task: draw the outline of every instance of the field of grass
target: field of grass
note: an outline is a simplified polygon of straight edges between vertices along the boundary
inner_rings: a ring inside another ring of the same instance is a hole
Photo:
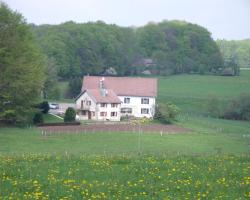
[[[215,95],[224,103],[242,93],[247,92],[250,85],[250,71],[245,70],[240,77],[230,77],[210,76],[188,75],[172,76],[159,79],[159,102],[171,101],[178,105],[182,110],[175,123],[188,129],[187,133],[173,135],[122,133],[82,133],[74,134],[64,133],[48,136],[42,136],[41,130],[37,128],[0,128],[0,199],[132,199],[250,199],[249,187],[250,181],[250,122],[226,120],[207,117],[206,112],[206,103],[209,95]],[[52,122],[60,120],[46,114],[44,122]]]
[[[18,157],[0,156],[0,196],[3,199],[156,199],[249,199],[250,196],[249,187],[250,182],[249,171],[250,155],[234,156],[211,156],[203,157],[199,156],[193,157],[178,156],[172,157],[168,155],[135,157],[125,156],[88,156],[84,155],[79,157],[40,155],[23,155]]]
[[[228,100],[234,98],[243,93],[250,92],[248,89],[250,86],[250,71],[246,70],[243,70],[240,76],[236,77],[211,76],[209,75],[179,75],[159,78],[158,85],[158,101],[161,102],[170,101],[174,103],[180,107],[183,112],[203,114],[206,113],[206,106],[209,97],[214,96],[226,104]]]
[[[204,124],[204,127],[199,129],[195,128],[194,132],[172,135],[149,134],[143,133],[141,135],[133,133],[83,133],[79,134],[71,133],[72,134],[63,133],[59,135],[46,136],[42,136],[41,130],[35,128],[25,129],[26,130],[10,128],[1,129],[0,136],[0,154],[6,155],[11,154],[19,155],[33,153],[63,155],[66,153],[72,155],[90,154],[99,155],[121,155],[126,154],[130,155],[149,154],[159,155],[163,154],[176,155],[195,155],[200,154],[204,155],[221,153],[238,155],[244,153],[249,153],[249,149],[248,145],[250,140],[249,131],[249,125],[244,128],[240,128],[244,131],[240,133],[224,133],[216,127],[212,127],[206,128]],[[234,125],[229,125],[227,128],[231,130],[238,130],[237,126],[241,124],[236,124]],[[221,123],[216,125],[221,127]]]

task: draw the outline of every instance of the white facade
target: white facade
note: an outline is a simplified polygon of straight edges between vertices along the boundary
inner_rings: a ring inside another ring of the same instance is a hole
[[[76,101],[76,107],[80,120],[93,120],[108,121],[106,120],[113,121],[120,121],[120,116],[121,118],[120,112],[121,108],[121,104],[115,103],[96,103],[94,98],[90,96],[87,92],[84,92]]]
[[[144,117],[148,118],[152,118],[154,116],[155,110],[155,98],[151,97],[144,97],[126,96],[118,96],[121,101],[122,101],[121,108],[121,116],[126,116],[126,115],[140,118]]]

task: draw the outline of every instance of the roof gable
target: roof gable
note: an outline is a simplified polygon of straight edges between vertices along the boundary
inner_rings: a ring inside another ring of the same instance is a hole
[[[101,93],[100,89],[90,89],[86,90],[87,93],[95,99],[96,103],[121,103],[120,99],[117,96],[112,90],[108,89],[106,89],[106,93],[105,96],[101,95]]]
[[[157,95],[157,79],[155,78],[143,78],[137,77],[139,78],[129,77],[104,77],[103,83],[105,88],[108,89],[112,90],[116,95],[121,96],[129,96],[156,97]],[[99,89],[99,83],[102,78],[103,77],[97,76],[85,76],[83,82],[82,91],[92,89]]]

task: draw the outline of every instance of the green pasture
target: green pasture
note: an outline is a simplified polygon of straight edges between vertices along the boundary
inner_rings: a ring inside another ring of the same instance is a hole
[[[179,75],[164,77],[160,77],[158,80],[158,102],[163,103],[167,101],[170,101],[174,103],[179,107],[180,107],[183,113],[199,114],[206,114],[208,99],[212,97],[216,97],[220,101],[222,105],[227,105],[229,100],[238,96],[241,94],[250,92],[249,88],[250,86],[250,70],[242,70],[240,76],[233,77],[231,76],[222,76],[200,75]]]

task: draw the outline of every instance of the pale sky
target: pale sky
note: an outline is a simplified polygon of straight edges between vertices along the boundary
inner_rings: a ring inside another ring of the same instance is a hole
[[[250,0],[1,0],[9,5],[10,8],[19,12],[25,17],[28,23],[43,24],[59,24],[71,20],[80,23],[101,20],[109,24],[116,24],[122,26],[141,26],[146,24],[149,22],[159,22],[163,20],[171,20],[175,19],[188,21],[202,26],[206,28],[211,32],[214,39],[243,39],[250,38]]]

